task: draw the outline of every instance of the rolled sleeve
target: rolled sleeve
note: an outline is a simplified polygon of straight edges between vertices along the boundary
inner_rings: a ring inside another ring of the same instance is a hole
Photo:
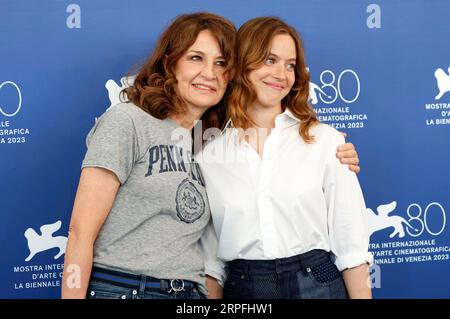
[[[328,216],[328,225],[331,251],[335,256],[335,263],[339,271],[358,266],[365,263],[373,264],[373,258],[371,254],[368,250],[369,244],[369,238],[368,227],[366,217],[366,208],[361,188],[355,173],[351,172],[346,165],[341,164],[335,155],[335,150],[337,146],[345,143],[344,139],[339,133],[333,138],[332,152],[327,165],[324,184],[324,192],[327,204]]]
[[[369,252],[365,253],[358,253],[346,255],[338,256],[336,256],[335,264],[341,273],[343,270],[356,267],[366,263],[370,266],[373,264],[373,255]]]
[[[208,224],[200,240],[200,244],[201,250],[204,256],[205,264],[205,274],[210,276],[216,279],[223,288],[226,277],[226,263],[217,257],[218,249],[218,239],[211,219]]]

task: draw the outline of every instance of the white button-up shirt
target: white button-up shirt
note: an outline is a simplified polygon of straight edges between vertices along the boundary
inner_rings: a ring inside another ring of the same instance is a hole
[[[369,237],[365,217],[365,205],[363,195],[355,173],[351,172],[346,165],[342,165],[335,155],[338,146],[345,143],[343,136],[336,130],[325,124],[321,123],[309,129],[315,140],[312,144],[305,143],[299,134],[299,120],[288,110],[276,117],[275,127],[265,141],[262,157],[240,136],[230,123],[220,136],[209,142],[197,157],[205,179],[212,217],[212,222],[202,239],[202,246],[207,256],[206,273],[222,281],[225,277],[225,269],[223,261],[238,259],[261,260],[289,257],[317,249],[333,252],[335,259],[335,263],[340,271],[360,265],[366,262],[372,263],[373,257],[368,251]]]

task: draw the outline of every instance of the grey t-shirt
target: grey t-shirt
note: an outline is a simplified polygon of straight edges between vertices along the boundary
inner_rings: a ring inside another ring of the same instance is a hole
[[[111,210],[97,237],[94,247],[94,265],[110,269],[136,274],[142,274],[162,279],[185,279],[199,283],[204,293],[204,259],[199,246],[199,241],[210,218],[210,211],[203,178],[198,164],[194,162],[191,154],[192,140],[190,132],[169,119],[161,120],[155,118],[131,103],[122,103],[108,109],[100,118],[88,134],[87,141],[88,148],[82,167],[99,167],[107,169],[115,173],[121,184]]]

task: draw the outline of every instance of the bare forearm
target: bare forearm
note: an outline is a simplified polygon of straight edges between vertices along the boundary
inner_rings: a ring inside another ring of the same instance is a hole
[[[362,265],[343,271],[343,276],[347,291],[350,299],[371,299],[372,297],[369,276],[369,271],[368,264],[362,264]]]
[[[80,181],[75,199],[69,232],[69,236],[65,258],[65,263],[62,286],[62,298],[85,298],[91,272],[93,261],[93,246],[98,233],[104,222],[112,206],[120,184],[116,176],[111,172],[105,169],[95,168],[84,168],[81,174]]]
[[[206,284],[208,291],[208,299],[222,299],[223,297],[223,289],[219,284],[216,279],[207,275],[206,278]]]
[[[93,243],[91,239],[85,238],[71,234],[67,245],[62,285],[62,299],[81,299],[85,298],[91,272],[93,260]]]

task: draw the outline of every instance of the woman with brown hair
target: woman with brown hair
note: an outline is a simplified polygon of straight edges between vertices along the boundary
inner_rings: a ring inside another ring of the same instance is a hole
[[[368,249],[369,238],[364,217],[365,203],[356,175],[339,162],[335,154],[336,147],[344,143],[344,137],[331,127],[319,122],[312,108],[307,102],[309,94],[309,75],[306,68],[302,43],[296,31],[278,18],[262,17],[247,21],[238,31],[236,71],[228,104],[229,121],[223,133],[208,144],[198,159],[205,179],[215,232],[207,232],[206,250],[215,253],[229,267],[224,289],[224,298],[371,298],[367,266],[373,261]],[[223,281],[226,277],[225,264],[217,265],[217,261],[212,256],[207,264],[208,272]]]
[[[199,240],[210,220],[210,211],[204,183],[198,165],[192,158],[191,130],[196,120],[202,119],[214,121],[234,66],[235,27],[229,20],[213,14],[198,13],[183,15],[174,20],[161,36],[154,51],[137,76],[133,85],[125,91],[130,103],[122,103],[112,107],[103,114],[90,132],[87,139],[88,149],[82,165],[81,175],[73,210],[66,253],[62,290],[62,298],[189,298],[202,298],[208,293],[205,286],[204,259],[199,247]]]

